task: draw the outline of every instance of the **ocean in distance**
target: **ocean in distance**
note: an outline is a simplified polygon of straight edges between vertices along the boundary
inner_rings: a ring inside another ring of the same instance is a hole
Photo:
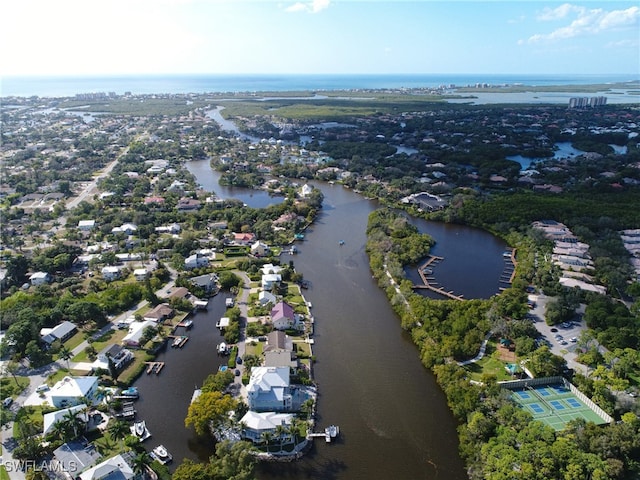
[[[362,89],[405,88],[426,88],[447,85],[465,86],[483,83],[494,85],[509,84],[518,84],[534,86],[599,84],[639,80],[629,75],[614,74],[598,75],[551,75],[481,74],[389,74],[385,75],[371,74],[352,75],[324,74],[303,75],[287,74],[201,74],[193,75],[88,76],[5,76],[0,79],[0,97],[16,96],[21,97],[68,97],[83,93],[112,92],[121,95],[128,91],[134,94],[176,94],[199,93],[252,92],[314,91]]]

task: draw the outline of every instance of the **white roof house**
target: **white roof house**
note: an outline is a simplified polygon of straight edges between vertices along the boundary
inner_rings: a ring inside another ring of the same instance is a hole
[[[254,442],[262,441],[264,432],[275,432],[277,426],[291,426],[294,416],[288,413],[264,412],[261,413],[253,411],[249,411],[240,419],[243,426],[243,437]]]
[[[32,274],[29,278],[31,285],[41,285],[49,282],[51,277],[50,276],[47,272],[43,272],[39,271]]]
[[[82,480],[100,480],[105,479],[112,480],[130,480],[143,477],[137,475],[127,461],[122,455],[118,454],[97,465],[94,466],[81,473],[78,478]]]
[[[112,228],[111,233],[124,233],[128,235],[130,235],[136,232],[138,227],[134,224],[130,223],[125,223],[121,225],[121,226]]]
[[[86,423],[88,422],[87,405],[83,404],[78,405],[43,414],[43,435],[46,435],[55,425],[55,424],[68,418],[68,413],[76,414],[75,416],[79,418]]]
[[[279,274],[283,269],[283,267],[279,265],[274,265],[270,263],[266,264],[264,264],[261,268],[262,273],[266,275],[269,274]]]
[[[50,344],[57,340],[63,341],[69,338],[77,329],[76,325],[68,321],[64,321],[59,324],[53,328],[44,328],[40,330],[40,334],[44,341]]]
[[[139,342],[145,328],[149,326],[154,326],[157,324],[152,320],[146,320],[142,322],[134,322],[130,324],[129,330],[127,335],[123,338],[122,343],[126,345],[133,346],[139,346]]]
[[[49,393],[53,405],[57,407],[61,407],[77,405],[85,398],[91,400],[94,398],[98,385],[99,376],[86,376],[76,377],[66,376],[52,387]]]
[[[95,226],[95,220],[80,220],[78,223],[78,229],[87,231],[92,230]]]
[[[265,274],[267,275],[262,275],[261,284],[262,288],[267,290],[271,289],[273,285],[278,283],[281,282],[282,278],[280,274]]]
[[[277,301],[277,299],[275,295],[268,291],[260,291],[259,294],[259,303],[264,306],[265,305],[269,303],[275,305]]]
[[[305,197],[309,196],[313,192],[313,188],[307,184],[304,184],[301,188],[301,196]]]
[[[292,397],[289,390],[289,380],[290,371],[289,367],[254,367],[251,372],[250,382],[247,386],[248,400],[250,410],[259,412],[270,411],[289,411],[292,407]]]
[[[114,280],[119,278],[121,269],[117,266],[106,266],[102,268],[101,273],[104,279],[108,281]]]

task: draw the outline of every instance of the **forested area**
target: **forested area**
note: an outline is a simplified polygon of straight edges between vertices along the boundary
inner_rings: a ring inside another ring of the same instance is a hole
[[[536,334],[531,328],[531,322],[521,321],[527,296],[513,288],[489,300],[456,301],[427,299],[413,293],[410,282],[403,280],[402,269],[387,269],[386,258],[403,259],[407,263],[416,263],[416,256],[401,252],[411,245],[406,238],[419,238],[405,218],[388,210],[378,210],[370,215],[367,250],[374,275],[386,290],[391,302],[401,319],[402,327],[410,332],[425,366],[432,370],[446,395],[450,408],[459,422],[460,451],[468,467],[470,480],[519,478],[547,480],[551,479],[582,480],[587,478],[605,480],[637,478],[640,472],[640,420],[634,411],[617,412],[619,422],[603,426],[587,423],[583,420],[573,420],[564,430],[556,431],[540,422],[533,420],[531,415],[517,406],[497,383],[492,373],[483,375],[481,383],[471,383],[468,372],[455,361],[474,356],[487,332],[499,330],[508,337],[526,338]],[[634,350],[626,351],[617,350],[618,357],[627,368],[617,372],[602,367],[597,375],[592,377],[574,376],[574,380],[583,391],[610,413],[616,415],[616,402],[610,391],[613,386],[624,388],[624,378],[639,360]],[[531,340],[531,351],[518,353],[529,357],[528,367],[537,376],[559,375],[566,369],[564,360],[552,354],[546,344],[536,348]],[[595,324],[606,306],[595,304],[586,320]],[[401,286],[400,292],[388,281],[388,271]]]

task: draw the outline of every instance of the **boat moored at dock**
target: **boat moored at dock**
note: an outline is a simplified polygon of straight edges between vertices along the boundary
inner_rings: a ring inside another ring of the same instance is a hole
[[[166,465],[172,461],[172,456],[163,445],[159,445],[153,449],[150,454],[152,458],[153,458],[159,462]]]

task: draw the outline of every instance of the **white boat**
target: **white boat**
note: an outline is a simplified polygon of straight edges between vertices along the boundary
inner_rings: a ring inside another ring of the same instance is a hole
[[[339,427],[336,425],[329,425],[331,426],[325,428],[325,438],[327,443],[331,442],[333,438],[334,440],[339,434]]]
[[[151,456],[162,464],[166,464],[172,461],[172,457],[167,450],[163,445],[159,445],[153,449],[151,453]]]
[[[151,437],[151,435],[146,425],[146,421],[140,421],[134,423],[130,428],[133,435],[134,435],[140,439],[141,442]]]
[[[218,354],[224,355],[228,353],[228,349],[226,343],[222,342],[217,346],[217,350]]]
[[[146,426],[145,421],[134,422],[134,430],[136,435],[140,437],[142,437],[143,436],[146,429]]]

